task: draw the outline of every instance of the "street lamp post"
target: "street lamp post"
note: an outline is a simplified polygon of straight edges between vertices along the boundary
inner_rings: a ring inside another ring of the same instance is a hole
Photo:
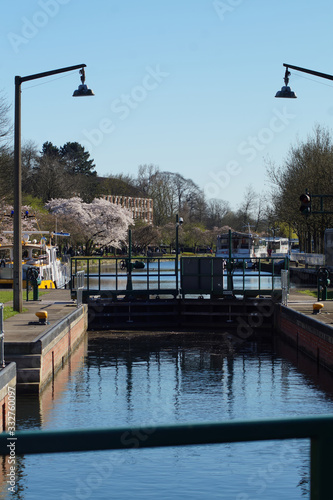
[[[285,86],[282,87],[281,90],[276,93],[275,97],[282,98],[297,98],[295,92],[291,91],[290,87],[288,86],[290,73],[289,68],[293,69],[297,71],[302,72],[316,76],[326,79],[333,80],[333,75],[331,75],[300,67],[284,63],[283,65],[286,69],[284,78]]]
[[[14,137],[14,206],[13,229],[14,234],[13,249],[13,309],[17,312],[22,312],[22,235],[21,214],[22,198],[21,175],[21,84],[27,81],[38,79],[57,74],[80,69],[82,83],[73,94],[73,96],[89,96],[95,94],[85,84],[85,64],[81,64],[26,76],[25,77],[15,76],[15,114]]]

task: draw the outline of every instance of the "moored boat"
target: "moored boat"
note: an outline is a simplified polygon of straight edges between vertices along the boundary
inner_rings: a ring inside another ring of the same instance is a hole
[[[230,249],[231,251],[231,258],[235,261],[241,263],[245,261],[249,267],[256,259],[266,257],[267,255],[267,248],[265,239],[251,233],[233,232],[225,233],[218,236],[217,241],[217,248],[215,256],[227,259],[230,257]],[[229,239],[231,236],[231,244]]]
[[[37,232],[29,232],[23,235],[22,250],[22,264],[23,286],[26,286],[26,281],[28,269],[33,268],[38,269],[38,278],[39,288],[48,289],[65,288],[70,279],[70,272],[68,264],[61,262],[57,255],[57,248],[51,244],[47,244],[44,236],[38,243],[36,240],[30,241],[29,235]],[[0,246],[0,285],[13,286],[13,244],[5,244]]]
[[[288,256],[290,252],[289,251],[290,247],[288,238],[280,237],[266,237],[265,240],[266,240],[267,250],[267,257],[279,257],[283,258]]]

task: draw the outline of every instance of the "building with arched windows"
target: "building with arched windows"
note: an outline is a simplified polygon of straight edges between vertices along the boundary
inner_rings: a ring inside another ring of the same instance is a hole
[[[132,212],[134,220],[141,220],[146,223],[153,224],[153,199],[149,198],[133,197],[129,196],[117,195],[102,195],[101,197],[106,200],[126,208]]]

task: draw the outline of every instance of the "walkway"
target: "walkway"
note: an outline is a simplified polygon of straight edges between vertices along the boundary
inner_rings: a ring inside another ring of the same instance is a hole
[[[296,290],[291,290],[288,299],[288,307],[297,311],[307,316],[311,316],[312,318],[329,325],[333,325],[333,300],[320,301],[325,307],[317,314],[313,314],[313,304],[318,302],[317,298],[301,293]]]
[[[70,290],[60,290],[52,290],[42,295],[39,301],[23,301],[23,307],[26,311],[11,317],[4,321],[4,326],[5,342],[30,342],[34,341],[44,334],[50,328],[73,311],[77,304],[70,298]],[[40,324],[38,319],[35,313],[38,311],[46,311],[48,314],[48,324]]]
[[[36,340],[43,335],[50,328],[73,311],[77,304],[70,298],[70,290],[51,290],[43,295],[39,301],[23,301],[23,306],[27,311],[11,317],[4,322],[5,342],[31,342]],[[318,301],[316,298],[303,294],[296,290],[291,290],[288,300],[288,307],[329,325],[333,325],[333,300],[321,301],[325,306],[319,314],[313,315],[313,304]],[[49,324],[40,324],[38,319],[35,313],[38,311],[47,311]]]

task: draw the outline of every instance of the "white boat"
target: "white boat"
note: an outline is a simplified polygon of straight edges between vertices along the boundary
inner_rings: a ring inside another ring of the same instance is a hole
[[[228,260],[230,251],[229,244],[229,234],[231,237],[231,258],[240,263],[245,261],[249,267],[257,258],[263,258],[267,256],[267,248],[265,239],[251,233],[243,233],[234,231],[234,232],[223,233],[217,237],[217,247],[215,257],[222,257]]]
[[[266,237],[265,240],[266,240],[267,250],[267,257],[279,257],[283,258],[288,256],[290,252],[289,251],[290,247],[288,238],[278,237]]]
[[[38,269],[38,278],[39,288],[47,289],[64,288],[70,280],[70,271],[68,263],[62,263],[57,256],[57,249],[54,245],[46,244],[46,239],[43,237],[38,243],[36,240],[30,241],[29,236],[32,232],[28,234],[24,234],[22,245],[22,264],[23,286],[26,287],[26,275],[29,268],[34,268]],[[13,285],[13,244],[0,245],[0,285]]]

